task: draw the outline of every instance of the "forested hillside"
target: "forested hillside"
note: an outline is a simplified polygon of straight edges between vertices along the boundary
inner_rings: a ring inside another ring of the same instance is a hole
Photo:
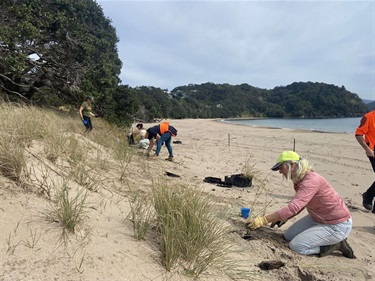
[[[134,115],[138,118],[143,119],[158,117],[171,118],[224,118],[247,117],[274,117],[281,118],[285,117],[306,118],[341,117],[350,117],[359,116],[368,111],[367,107],[357,95],[348,91],[343,87],[323,83],[303,82],[298,82],[285,86],[279,86],[270,90],[257,88],[247,84],[236,85],[207,83],[198,85],[181,86],[174,89],[169,93],[160,89],[149,87],[139,87],[135,89],[135,97],[141,109]]]

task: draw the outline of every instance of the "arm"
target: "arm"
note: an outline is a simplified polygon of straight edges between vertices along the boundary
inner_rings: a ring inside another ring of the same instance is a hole
[[[370,148],[366,143],[364,139],[364,136],[362,135],[356,135],[355,137],[357,141],[362,147],[365,151],[366,155],[369,157],[375,157],[374,152],[374,151],[370,149]]]
[[[82,121],[83,119],[83,117],[82,112],[84,108],[82,105],[81,105],[79,109],[79,114]]]
[[[147,151],[147,156],[149,156],[152,149],[154,145],[154,139],[152,139],[154,138],[150,139],[150,143],[148,148]]]
[[[276,212],[278,211],[274,212],[270,214],[265,216],[267,220],[268,223],[272,223],[275,222],[280,221],[282,220],[278,212]]]

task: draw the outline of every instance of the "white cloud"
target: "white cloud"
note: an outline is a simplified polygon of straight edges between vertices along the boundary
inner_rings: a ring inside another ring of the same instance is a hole
[[[106,1],[102,0],[97,2],[103,7],[104,14],[112,20],[120,39],[118,47],[123,66],[121,75],[122,83],[133,87],[145,85],[171,89],[177,86],[210,82],[236,84],[247,83],[254,86],[268,89],[298,81],[313,81],[345,86],[348,90],[356,93],[362,98],[375,99],[375,1]]]

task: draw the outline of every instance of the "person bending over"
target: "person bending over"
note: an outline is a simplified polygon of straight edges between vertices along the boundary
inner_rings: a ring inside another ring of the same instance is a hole
[[[147,151],[147,156],[149,156],[154,144],[154,138],[156,141],[156,149],[155,156],[158,156],[161,150],[161,147],[164,142],[169,154],[169,157],[165,160],[173,161],[173,152],[171,144],[171,140],[172,136],[176,136],[177,135],[177,131],[173,126],[169,125],[169,122],[164,122],[164,123],[148,128],[146,132],[145,138],[149,139],[150,143],[148,148]]]
[[[355,258],[353,251],[346,240],[352,228],[352,220],[350,212],[340,196],[327,181],[326,179],[314,171],[307,160],[299,156],[296,152],[290,151],[283,151],[277,159],[276,163],[271,169],[280,173],[288,180],[292,181],[294,185],[295,195],[288,205],[273,213],[263,216],[256,217],[249,220],[247,227],[253,230],[272,222],[271,227],[276,224],[279,225],[298,214],[305,208],[308,214],[289,227],[284,234],[284,238],[289,242],[289,248],[294,251],[300,254],[305,255],[317,254],[321,257],[325,256],[335,251],[339,251],[346,257],[351,259]]]

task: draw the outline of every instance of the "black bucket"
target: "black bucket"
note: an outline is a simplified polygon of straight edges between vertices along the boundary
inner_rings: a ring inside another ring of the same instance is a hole
[[[241,187],[251,187],[252,185],[252,178],[247,178],[249,177],[244,176],[244,174],[236,174],[229,176],[225,176],[225,181],[226,183],[230,183],[234,186]]]

